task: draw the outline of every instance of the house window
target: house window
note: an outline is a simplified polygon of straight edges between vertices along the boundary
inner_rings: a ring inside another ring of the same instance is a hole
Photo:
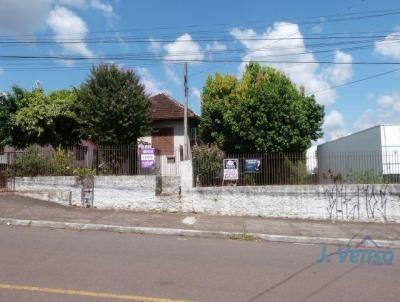
[[[0,145],[0,155],[4,155],[4,146],[2,145]]]
[[[75,160],[80,161],[85,160],[85,157],[88,151],[88,147],[86,146],[78,146],[75,151]]]
[[[160,155],[174,155],[174,128],[172,127],[168,127],[164,128],[156,128],[152,137],[152,146],[157,149],[160,153]]]
[[[180,161],[183,161],[184,160],[183,147],[181,144],[179,150],[180,157]]]
[[[197,129],[196,127],[192,127],[190,131],[190,139],[193,140],[197,140]]]
[[[175,156],[167,156],[167,163],[170,164],[175,164]]]

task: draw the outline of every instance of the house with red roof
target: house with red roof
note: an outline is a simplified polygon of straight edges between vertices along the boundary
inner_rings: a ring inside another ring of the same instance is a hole
[[[184,106],[170,96],[164,93],[160,93],[150,97],[151,105],[150,105],[153,133],[149,136],[143,137],[138,140],[139,145],[149,145],[158,150],[158,152],[161,156],[161,164],[163,167],[162,171],[167,171],[167,174],[174,174],[174,169],[177,169],[180,161],[183,160],[184,132]],[[200,121],[200,117],[188,108],[188,140],[192,146],[197,140],[197,131]]]

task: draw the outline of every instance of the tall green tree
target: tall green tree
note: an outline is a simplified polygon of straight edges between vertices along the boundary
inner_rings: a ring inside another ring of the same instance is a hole
[[[217,73],[214,77],[209,76],[203,89],[202,98],[202,121],[200,125],[200,138],[207,143],[215,143],[226,152],[302,152],[311,146],[311,142],[322,136],[322,126],[324,114],[324,108],[316,102],[314,96],[306,96],[303,89],[299,89],[286,75],[279,71],[270,67],[264,67],[257,63],[252,62],[247,65],[242,78],[238,79],[231,75],[223,76]]]
[[[76,97],[75,91],[69,90],[60,90],[46,94],[43,89],[33,89],[31,92],[15,85],[10,92],[0,97],[0,139],[2,144],[9,145],[22,148],[32,144],[60,146],[58,145],[66,146],[75,144],[79,140],[78,121],[75,113]]]
[[[120,69],[115,65],[108,65],[104,64],[92,69],[91,73],[85,82],[77,90],[79,109],[79,118],[81,122],[81,133],[83,138],[89,139],[99,144],[122,144],[126,145],[131,144],[135,144],[138,138],[147,134],[150,132],[150,102],[144,87],[140,82],[139,78],[133,71]]]

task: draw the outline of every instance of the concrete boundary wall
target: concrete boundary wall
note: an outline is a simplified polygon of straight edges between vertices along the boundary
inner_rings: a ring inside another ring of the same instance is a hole
[[[254,186],[238,187],[234,186],[218,187],[196,188],[182,193],[182,201],[185,206],[183,210],[213,214],[234,215],[307,219],[326,220],[400,222],[400,185],[310,185]]]
[[[192,188],[187,180],[177,177],[143,176],[95,176],[94,206],[103,209],[128,209],[142,211],[190,212],[229,215],[291,218],[323,220],[400,222],[400,185],[305,185],[271,186],[248,186],[244,187],[234,186],[198,188]],[[65,205],[70,204],[80,206],[81,191],[78,178],[74,177],[39,177],[29,178],[15,178],[15,187],[18,194],[55,202]]]
[[[125,209],[148,210],[156,210],[158,206],[156,202],[156,198],[155,194],[156,188],[156,176],[152,175],[139,176],[94,176],[94,206],[98,208],[109,209]],[[70,205],[81,206],[81,188],[79,178],[74,176],[50,177],[44,177],[19,177],[15,178],[15,192],[19,194],[66,205]]]

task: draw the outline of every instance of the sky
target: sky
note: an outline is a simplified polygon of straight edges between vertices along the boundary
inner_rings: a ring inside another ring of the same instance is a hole
[[[201,92],[208,75],[218,72],[240,77],[247,62],[252,60],[283,70],[299,87],[303,86],[307,94],[314,94],[318,103],[325,105],[324,138],[315,143],[326,141],[379,124],[400,123],[400,88],[399,84],[400,70],[400,3],[393,1],[349,0],[345,1],[262,1],[204,0],[200,1],[162,0],[131,1],[115,0],[0,0],[0,92],[9,91],[12,85],[16,84],[29,89],[39,85],[48,91],[79,86],[87,77],[91,67],[103,63],[114,63],[123,68],[132,69],[139,75],[149,94],[164,92],[179,101],[183,101],[183,62],[189,62],[190,107],[197,113],[201,113]]]

